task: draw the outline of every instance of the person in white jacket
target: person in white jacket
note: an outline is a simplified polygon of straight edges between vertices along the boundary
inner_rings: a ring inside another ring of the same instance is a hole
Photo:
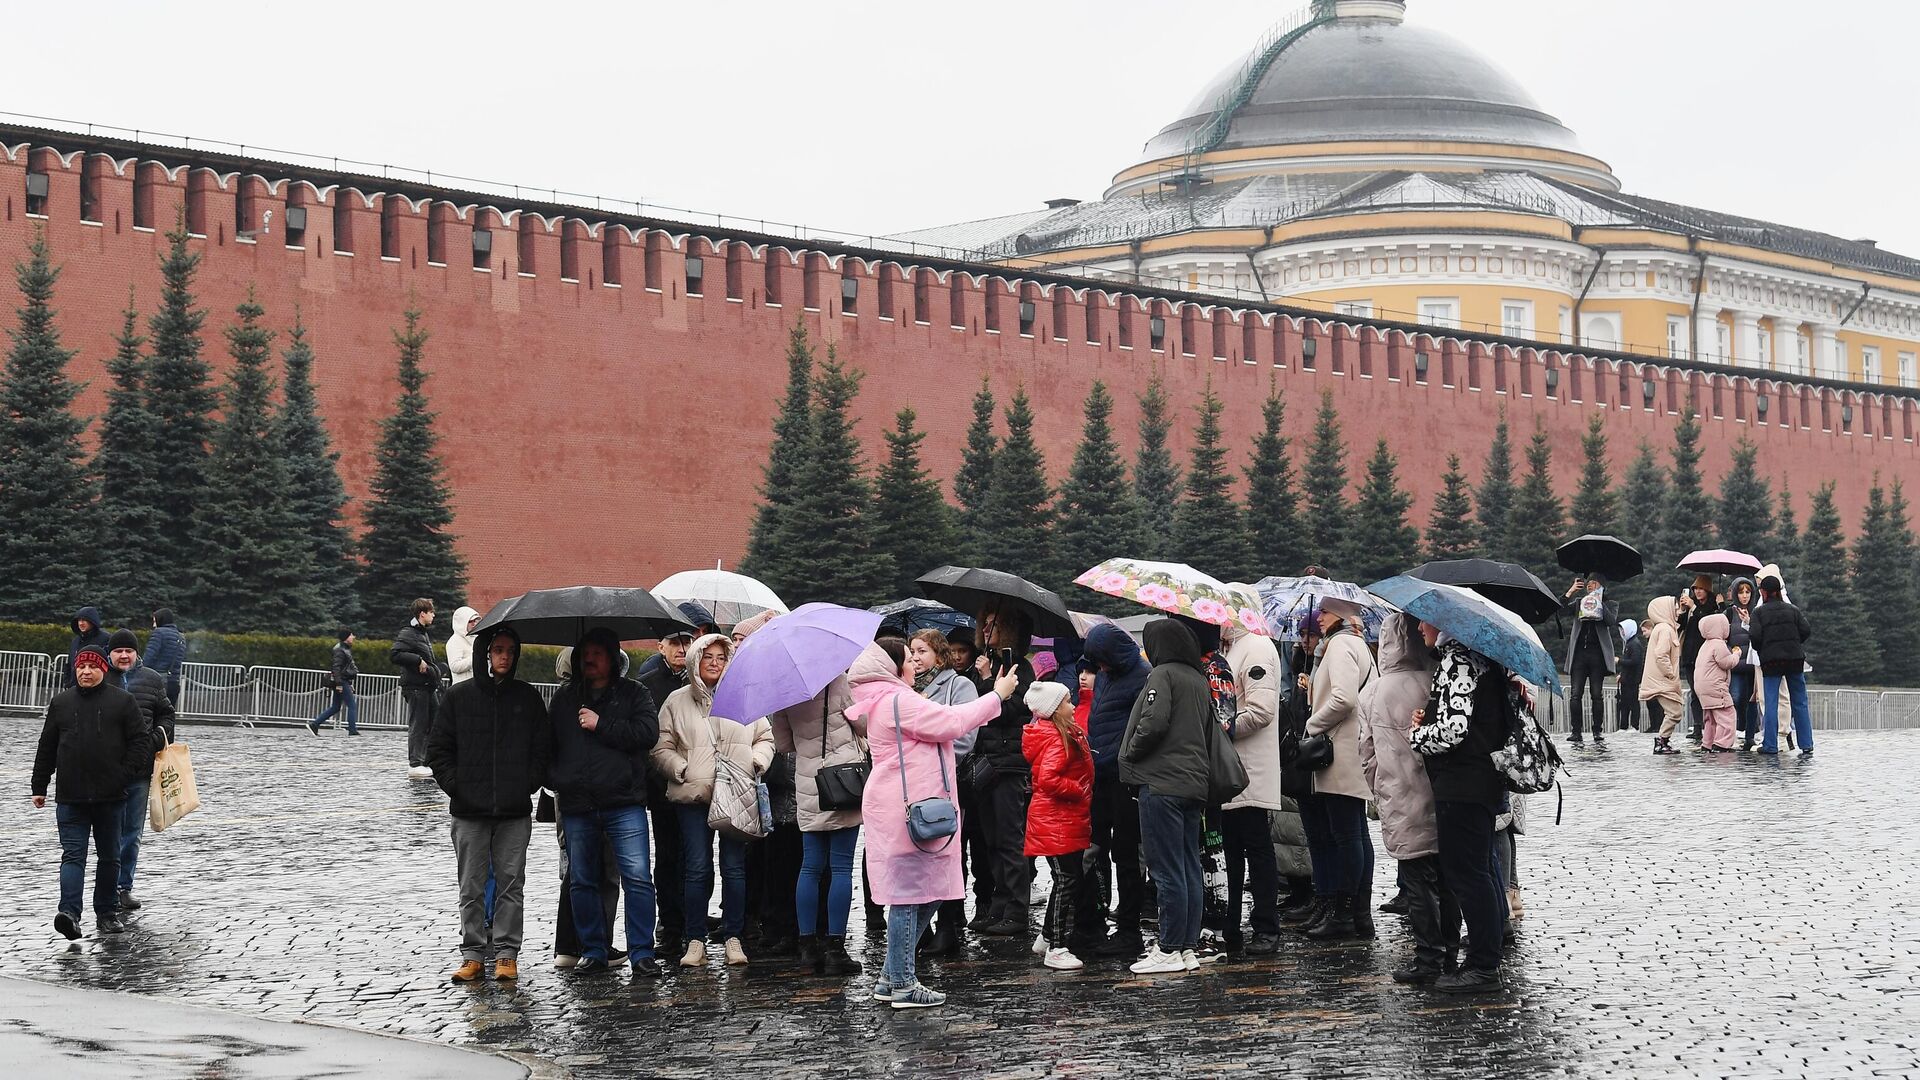
[[[1244,950],[1250,955],[1271,955],[1278,951],[1280,928],[1278,906],[1280,883],[1276,854],[1269,828],[1269,811],[1283,809],[1279,739],[1275,725],[1279,710],[1280,660],[1272,639],[1250,633],[1235,624],[1222,627],[1225,655],[1234,677],[1238,712],[1231,732],[1236,750],[1249,778],[1248,787],[1223,807],[1222,821],[1228,881],[1229,908],[1234,917],[1226,939],[1229,952],[1241,952],[1240,912],[1244,884],[1252,890],[1251,937]]]
[[[450,635],[445,649],[452,683],[456,685],[473,678],[474,629],[480,621],[481,613],[468,606],[460,606],[454,613],[450,626]]]

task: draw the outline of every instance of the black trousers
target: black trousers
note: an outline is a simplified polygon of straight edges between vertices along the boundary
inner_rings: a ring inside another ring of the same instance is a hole
[[[985,916],[992,908],[996,897],[989,843],[986,825],[991,815],[984,805],[987,800],[986,791],[970,783],[960,789],[962,814],[963,880],[970,873],[976,916]]]
[[[1444,887],[1439,856],[1433,855],[1400,862],[1401,878],[1409,906],[1408,913],[1414,940],[1416,966],[1429,971],[1442,971],[1446,960],[1458,947],[1461,911],[1451,892]]]
[[[676,944],[680,940],[684,926],[684,880],[681,831],[675,806],[667,801],[663,789],[660,795],[649,799],[648,810],[658,924],[656,943]],[[669,963],[677,957],[663,957]]]
[[[410,766],[422,766],[426,764],[427,744],[437,709],[438,701],[438,689],[428,687],[405,689],[404,696],[408,709],[408,757]]]
[[[1694,691],[1691,673],[1692,668],[1690,663],[1685,666],[1686,675],[1684,681],[1688,690],[1687,699],[1687,706],[1689,723],[1688,738],[1697,742],[1703,738],[1704,715],[1697,695]]]
[[[1024,775],[1000,775],[981,794],[979,800],[981,825],[992,882],[991,908],[998,918],[1026,919],[1029,907],[1033,865],[1024,852],[1026,820],[1030,798],[1030,778]]]
[[[1141,869],[1139,811],[1135,795],[1116,776],[1096,776],[1091,807],[1091,846],[1087,854],[1085,878],[1077,924],[1080,933],[1090,939],[1106,934],[1102,910],[1115,892],[1118,898],[1111,911],[1117,935],[1138,939],[1144,903],[1145,885]]]
[[[1223,810],[1221,817],[1228,883],[1229,926],[1227,930],[1230,941],[1237,941],[1240,934],[1239,922],[1245,886],[1250,884],[1252,893],[1251,929],[1256,934],[1278,934],[1281,928],[1278,919],[1279,876],[1277,860],[1270,833],[1268,811],[1260,806]]]
[[[1595,739],[1603,739],[1606,728],[1606,716],[1603,703],[1604,682],[1607,676],[1604,658],[1597,648],[1581,649],[1570,661],[1571,686],[1568,699],[1571,713],[1571,734],[1574,739],[1582,738],[1583,722],[1583,698],[1591,698],[1591,727]]]
[[[1052,948],[1073,948],[1072,943],[1082,940],[1076,925],[1078,898],[1083,889],[1084,865],[1084,851],[1047,857],[1052,875],[1052,884],[1042,932]]]
[[[1641,714],[1640,703],[1637,697],[1640,683],[1639,672],[1623,673],[1619,681],[1615,712],[1618,730],[1639,729]]]
[[[798,936],[796,897],[802,853],[801,833],[797,824],[781,824],[762,840],[748,846],[746,869],[747,881],[747,923],[749,936],[757,929],[760,942],[770,942]],[[818,928],[808,928],[806,933],[825,933]]]
[[[1499,967],[1505,939],[1507,912],[1504,877],[1495,848],[1495,808],[1481,803],[1435,800],[1439,866],[1443,887],[1453,895],[1471,938],[1464,965],[1475,970],[1492,971]],[[1443,936],[1457,941],[1458,920],[1443,925]]]

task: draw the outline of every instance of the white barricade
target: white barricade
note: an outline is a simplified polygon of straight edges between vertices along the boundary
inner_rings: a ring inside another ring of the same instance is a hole
[[[0,712],[41,714],[55,691],[65,657],[57,661],[49,655],[27,652],[0,651]]]
[[[1880,710],[1880,727],[1887,729],[1905,729],[1920,728],[1920,691],[1887,691],[1881,695]]]
[[[222,665],[187,662],[181,666],[181,697],[176,709],[181,717],[219,721],[245,725],[250,724],[253,687],[246,668],[236,665]]]
[[[362,673],[353,680],[360,726],[381,729],[405,730],[407,723],[407,709],[400,687],[400,676]],[[345,723],[341,718],[335,717],[335,723]]]

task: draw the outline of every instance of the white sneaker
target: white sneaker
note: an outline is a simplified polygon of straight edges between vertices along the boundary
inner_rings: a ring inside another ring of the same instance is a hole
[[[691,968],[702,967],[706,962],[706,943],[701,940],[694,940],[689,942],[684,953],[679,962],[681,967]]]
[[[731,966],[743,966],[748,964],[749,960],[743,949],[742,944],[739,938],[735,937],[726,939],[725,946],[726,963]]]
[[[1044,957],[1049,953],[1049,948],[1047,940],[1043,934],[1038,934],[1035,939],[1032,948],[1032,952],[1037,956]]]
[[[559,970],[568,970],[574,968],[579,961],[579,957],[571,954],[557,954],[554,958],[554,969]]]
[[[1194,950],[1182,950],[1181,958],[1183,965],[1185,971],[1194,971],[1199,969],[1201,963]]]
[[[431,768],[426,766],[411,766],[408,770],[409,777],[415,779],[430,779],[434,776]]]
[[[1084,963],[1068,950],[1064,948],[1055,948],[1046,951],[1043,963],[1045,967],[1056,970],[1069,971],[1083,969]]]
[[[1162,952],[1157,944],[1148,950],[1145,956],[1131,965],[1130,970],[1136,974],[1180,973],[1189,969],[1182,953],[1176,952]]]

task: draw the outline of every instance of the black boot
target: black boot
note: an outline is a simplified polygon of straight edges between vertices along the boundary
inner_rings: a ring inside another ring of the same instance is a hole
[[[959,955],[962,950],[962,939],[954,921],[949,919],[943,913],[935,928],[926,950],[930,955],[948,957]]]
[[[862,966],[848,955],[845,948],[844,937],[829,936],[825,940],[823,964],[824,974],[830,977],[841,977],[861,974]]]
[[[1294,929],[1302,933],[1307,933],[1325,919],[1334,899],[1331,894],[1317,895],[1313,902],[1306,910],[1305,915],[1294,924]]]
[[[1353,938],[1357,933],[1354,920],[1353,893],[1339,893],[1331,897],[1321,919],[1306,930],[1306,937],[1318,941],[1335,941]]]
[[[1363,888],[1354,894],[1350,905],[1355,937],[1368,940],[1375,938],[1375,929],[1370,898],[1370,889]]]
[[[825,966],[825,959],[821,940],[817,935],[800,935],[798,942],[799,964],[817,974],[821,974]]]
[[[1304,928],[1320,914],[1321,898],[1309,891],[1304,896],[1304,902],[1290,904],[1282,908],[1279,918],[1283,924]]]
[[[1379,912],[1397,915],[1406,915],[1409,910],[1409,899],[1404,889],[1378,908]]]

